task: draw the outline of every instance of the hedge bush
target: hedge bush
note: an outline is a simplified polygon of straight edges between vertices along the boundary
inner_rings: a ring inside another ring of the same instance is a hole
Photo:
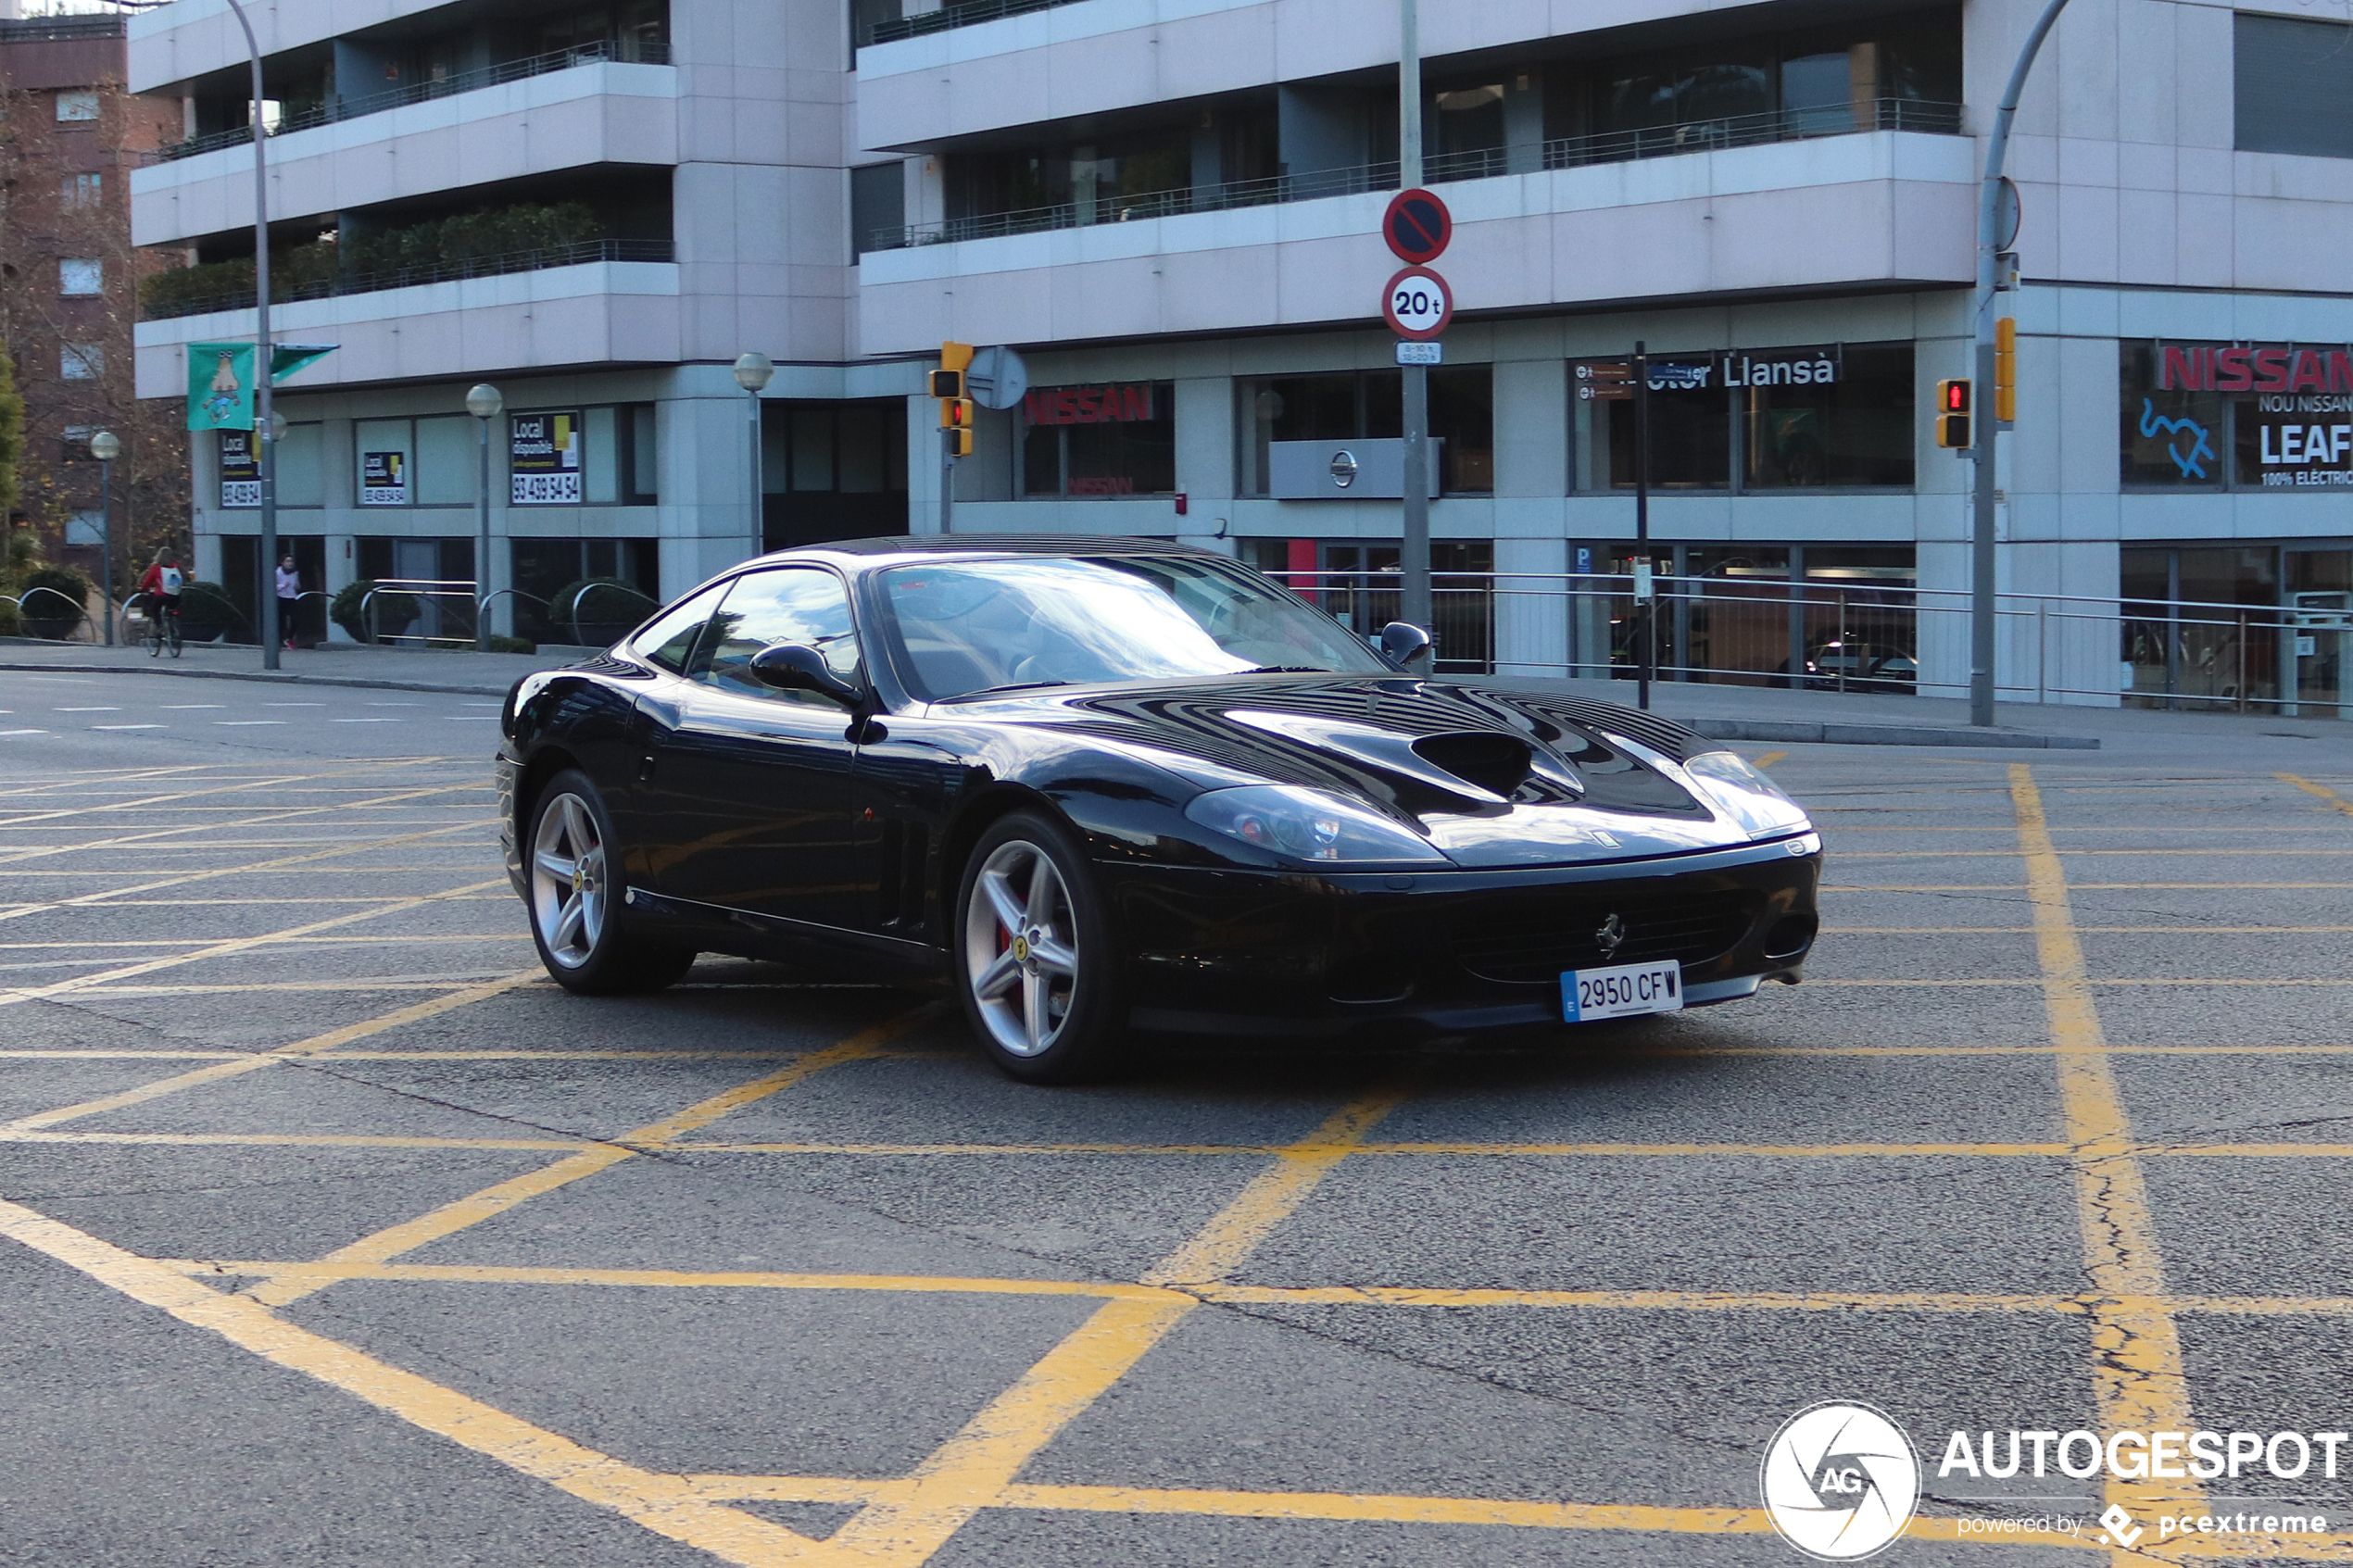
[[[221,584],[195,579],[183,584],[181,598],[182,629],[192,625],[217,625],[232,635],[241,630],[248,638],[258,634]]]
[[[625,581],[612,577],[591,577],[566,584],[550,598],[547,618],[553,631],[576,640],[574,627],[610,626],[635,627],[661,607],[659,602]]]
[[[86,609],[88,598],[92,591],[92,582],[82,571],[69,566],[53,564],[41,566],[27,575],[19,597],[24,601],[19,614],[27,621],[71,620],[78,625]]]
[[[376,579],[359,579],[348,584],[335,594],[330,604],[330,618],[356,641],[368,642],[367,621],[360,608],[370,590],[376,586]],[[399,592],[387,592],[377,596],[373,605],[378,628],[387,634],[395,633],[422,616],[422,605],[415,596]]]

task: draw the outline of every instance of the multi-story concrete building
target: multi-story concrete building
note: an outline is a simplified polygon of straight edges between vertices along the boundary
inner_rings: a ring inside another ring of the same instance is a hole
[[[673,592],[762,543],[938,523],[932,408],[916,378],[944,339],[1021,347],[1034,392],[985,421],[955,480],[954,528],[1163,534],[1218,543],[1265,566],[1340,572],[1394,561],[1399,379],[1378,299],[1395,265],[1378,232],[1397,169],[1395,8],[1327,0],[1001,0],[900,13],[892,0],[670,0],[590,15],[395,2],[387,20],[342,33],[330,8],[258,12],[283,106],[272,213],[329,259],[319,297],[278,312],[284,335],[342,345],[286,395],[289,530],[327,542],[326,569],[471,575],[473,432],[460,409],[470,382],[494,380],[515,410],[577,413],[583,480],[550,505],[501,473],[491,581],[527,586],[610,566]],[[1967,464],[1933,445],[1928,408],[1939,378],[1965,374],[1977,175],[1992,107],[2038,4],[1423,3],[1425,176],[1458,220],[1443,269],[1458,305],[1430,390],[1442,492],[1431,508],[1441,569],[1562,583],[1624,564],[1633,534],[1631,404],[1591,395],[1640,341],[1653,354],[1651,521],[1665,567],[1775,592],[1840,588],[1852,616],[1669,617],[1670,663],[1792,672],[1831,639],[1912,657],[1931,689],[1966,679],[1957,618],[1895,615],[1891,600],[1967,589]],[[2353,223],[2353,38],[2341,0],[2280,0],[2270,13],[2193,0],[2078,0],[2036,67],[2015,140],[2020,417],[2001,455],[2004,587],[2108,603],[2011,617],[2005,659],[2052,658],[2007,682],[2108,700],[2125,684],[2334,699],[2336,659],[2118,628],[2118,596],[2264,606],[2353,588],[2353,304],[2337,265]],[[135,182],[141,238],[229,258],[250,220],[240,44],[222,0],[183,0],[132,23],[135,83],[183,95],[195,141]],[[1441,642],[1457,660],[1554,671],[1615,657],[1606,603],[1505,592]],[[512,245],[499,270],[448,256],[386,262],[424,223],[522,200],[571,204],[560,244]],[[182,345],[246,332],[251,315],[230,308],[142,325],[143,386],[179,387]],[[752,348],[781,366],[762,399],[765,502],[754,511],[750,425],[727,364]],[[253,527],[204,474],[196,495],[202,530],[232,543]],[[1320,445],[1355,453],[1363,483],[1339,488]],[[396,452],[411,480],[368,494]]]
[[[46,553],[99,575],[103,552],[100,469],[87,458],[89,437],[99,429],[112,429],[125,445],[113,474],[118,566],[129,561],[132,544],[149,547],[186,525],[186,439],[170,409],[140,401],[134,386],[133,334],[139,278],[161,263],[132,246],[126,176],[144,150],[157,146],[176,130],[177,114],[126,92],[124,21],[115,15],[17,18],[0,13],[0,334],[26,403],[27,444],[19,504],[26,522],[40,531]]]

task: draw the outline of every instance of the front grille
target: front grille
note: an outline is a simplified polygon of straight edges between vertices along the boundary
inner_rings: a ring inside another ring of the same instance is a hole
[[[1484,914],[1453,938],[1453,953],[1466,971],[1481,979],[1506,984],[1554,984],[1564,971],[1671,960],[1692,966],[1716,959],[1732,947],[1748,929],[1758,905],[1757,894],[1734,890],[1694,893],[1669,899],[1600,899],[1573,889],[1565,895],[1518,900],[1507,912]],[[1614,952],[1604,953],[1595,936],[1613,912],[1622,920],[1625,935]]]

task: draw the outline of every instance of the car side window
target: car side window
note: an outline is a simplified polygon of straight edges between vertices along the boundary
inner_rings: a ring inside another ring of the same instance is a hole
[[[750,668],[750,660],[765,648],[781,644],[800,644],[818,649],[836,674],[853,682],[860,680],[860,653],[845,584],[831,572],[813,568],[782,568],[748,573],[734,582],[713,621],[707,671],[700,676],[724,689],[775,699],[831,704],[816,693],[779,690],[760,680]]]
[[[708,655],[697,646],[719,602],[724,585],[717,585],[695,594],[661,614],[631,642],[632,649],[642,659],[674,674],[692,675]]]

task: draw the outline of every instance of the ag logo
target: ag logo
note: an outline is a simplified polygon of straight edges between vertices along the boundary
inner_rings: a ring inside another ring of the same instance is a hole
[[[1872,1556],[1900,1536],[1916,1509],[1919,1481],[1919,1461],[1906,1436],[1888,1417],[1869,1405],[1826,1400],[1799,1412],[1779,1430],[1767,1449],[1761,1471],[1761,1492],[1767,1513],[1781,1537],[1804,1554],[1823,1561],[1852,1561]]]

